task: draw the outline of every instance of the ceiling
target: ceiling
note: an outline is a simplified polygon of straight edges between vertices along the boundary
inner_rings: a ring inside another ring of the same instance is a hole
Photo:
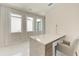
[[[20,9],[25,11],[34,13],[42,15],[44,15],[52,8],[54,4],[53,4],[50,6],[47,5],[50,3],[7,3],[3,4],[14,8]]]

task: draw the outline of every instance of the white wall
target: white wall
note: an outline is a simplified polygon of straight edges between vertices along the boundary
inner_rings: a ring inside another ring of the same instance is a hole
[[[74,36],[79,35],[79,4],[70,4],[66,3],[64,4],[55,4],[52,8],[46,15],[46,33],[52,34],[56,34],[56,23],[58,26],[58,34],[65,33],[66,33],[67,39],[68,39],[74,35]]]
[[[7,6],[1,5],[0,6],[0,47],[1,47],[13,44],[20,42],[29,40],[29,38],[30,34],[26,32],[26,16],[28,16],[28,15],[34,18],[34,20],[38,17],[44,18],[43,17],[43,16],[38,15],[31,13],[27,12],[17,9],[12,8]],[[12,33],[10,32],[11,28],[10,29],[11,25],[10,22],[11,24],[10,20],[11,22],[10,17],[9,13],[11,12],[16,13],[22,15],[22,32],[20,33]],[[35,33],[35,32],[31,34],[33,35],[37,33]]]
[[[11,44],[15,44],[16,42],[20,42],[20,41],[28,40],[28,37],[27,36],[24,28],[25,28],[24,23],[25,21],[24,20],[22,25],[23,25],[23,28],[22,28],[22,33],[19,34],[18,32],[17,34],[12,34],[10,33],[10,18],[9,18],[9,13],[11,11],[10,8],[4,7],[4,6],[2,6],[0,7],[0,11],[1,13],[0,13],[0,35],[1,37],[0,37],[0,46],[4,47],[2,46],[11,45]],[[23,15],[22,13],[19,14]],[[18,13],[19,11],[16,11]],[[15,11],[15,10],[14,10]]]

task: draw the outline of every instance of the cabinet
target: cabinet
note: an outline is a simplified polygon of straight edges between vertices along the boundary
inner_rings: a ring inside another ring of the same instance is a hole
[[[65,36],[63,35],[62,35],[54,37],[48,35],[44,36],[46,35],[42,36],[38,36],[40,37],[36,36],[32,36],[30,39],[30,55],[33,56],[54,56],[55,54],[55,46],[57,45],[57,41],[58,43],[62,38],[63,37]]]
[[[52,47],[52,43],[50,43],[46,45],[45,48],[45,56],[52,56],[53,52]]]

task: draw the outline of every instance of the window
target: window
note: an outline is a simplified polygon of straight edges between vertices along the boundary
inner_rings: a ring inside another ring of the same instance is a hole
[[[27,17],[26,22],[27,20],[27,28],[26,26],[27,32],[32,32],[33,30],[33,26],[34,26],[33,22],[33,18],[31,17]]]
[[[35,19],[32,17],[27,16],[26,19],[26,31],[30,33],[38,33],[36,34],[44,33],[45,27],[45,23],[43,18],[42,17],[40,18],[41,17],[37,18],[37,16]]]
[[[36,32],[41,32],[42,30],[42,19],[36,19]]]
[[[11,13],[10,15],[11,19],[11,33],[20,32],[21,32],[21,29],[22,17],[21,15]]]

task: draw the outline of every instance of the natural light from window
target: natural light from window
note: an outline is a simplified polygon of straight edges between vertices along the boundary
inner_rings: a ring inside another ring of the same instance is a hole
[[[20,32],[21,32],[21,29],[22,17],[21,15],[11,13],[10,15],[11,19],[11,33]]]
[[[36,19],[36,32],[41,32],[42,30],[42,19]]]
[[[27,17],[26,19],[27,23],[26,26],[27,24],[26,30],[27,28],[27,32],[32,32],[33,30],[33,26],[34,26],[33,22],[33,18],[31,17]]]

